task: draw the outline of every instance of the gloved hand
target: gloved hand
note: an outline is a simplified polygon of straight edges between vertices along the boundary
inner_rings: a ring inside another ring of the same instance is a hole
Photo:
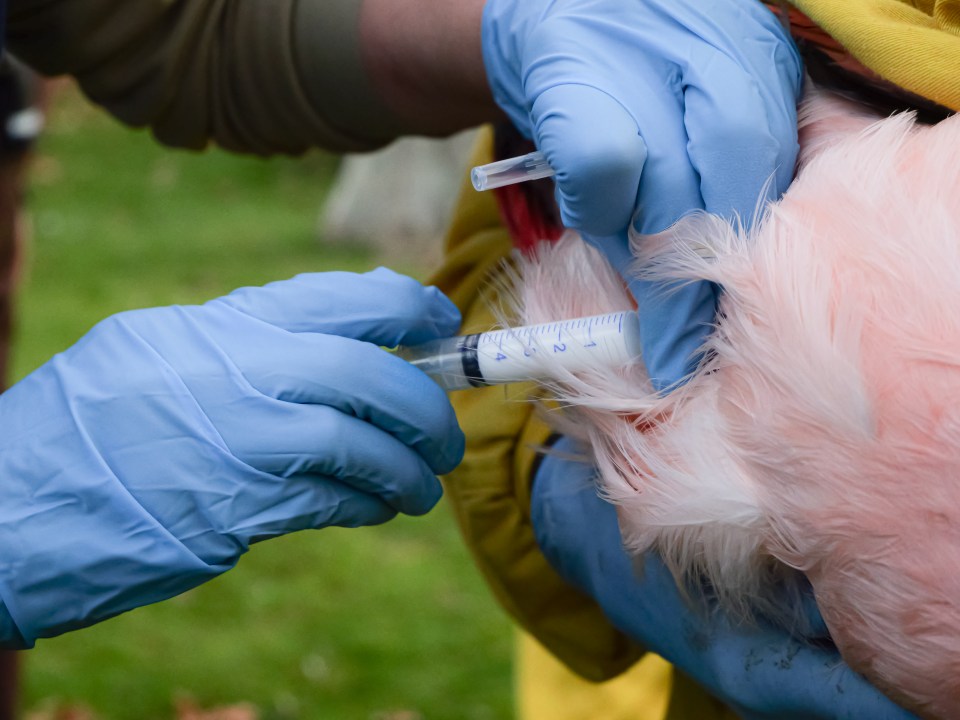
[[[245,288],[201,306],[160,308],[121,313],[100,323],[73,347],[57,356],[0,397],[0,636],[8,644],[24,645],[184,591],[232,567],[253,542],[302,529],[383,523],[399,512],[419,515],[431,509],[442,493],[435,474],[448,472],[460,461],[465,443],[445,393],[423,373],[377,346],[423,342],[455,333],[460,312],[438,291],[382,268],[364,275],[337,272],[305,275],[259,288]]]
[[[557,197],[565,225],[583,231],[628,279],[630,259],[626,231],[636,211],[635,229],[644,234],[661,231],[689,212],[700,209],[728,217],[736,212],[749,222],[760,198],[777,198],[790,183],[797,151],[796,105],[802,82],[801,62],[793,44],[774,16],[757,0],[487,0],[482,29],[484,60],[494,97],[520,131],[535,141],[556,171]],[[644,362],[657,389],[667,389],[692,370],[697,350],[715,317],[716,291],[708,283],[690,285],[665,296],[662,287],[646,282],[630,283],[638,301]]]
[[[598,497],[592,467],[551,454],[544,457],[533,485],[531,517],[540,548],[563,577],[598,601],[614,625],[672,663],[744,718],[776,720],[906,720],[914,717],[891,702],[845,665],[835,650],[804,644],[778,628],[737,624],[716,609],[706,612],[690,609],[679,594],[672,576],[653,552],[644,557],[640,574],[623,549],[614,506]],[[578,448],[565,437],[553,447],[568,456]]]

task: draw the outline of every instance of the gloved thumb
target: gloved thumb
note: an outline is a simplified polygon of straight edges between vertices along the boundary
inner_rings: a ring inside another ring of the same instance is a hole
[[[599,250],[626,281],[633,296],[637,302],[643,362],[656,392],[668,392],[684,381],[697,366],[704,341],[713,328],[718,300],[717,289],[712,283],[701,281],[684,285],[671,285],[658,280],[637,279],[634,267],[635,258],[631,251],[626,233],[603,237],[585,235],[584,239]]]
[[[333,334],[390,347],[400,344],[417,344],[456,334],[462,318],[456,306],[435,287],[425,287],[413,279],[396,273],[386,268],[379,268],[364,274],[341,272],[313,273],[299,275],[289,280],[271,283],[263,287],[242,288],[225,297],[212,301],[209,306],[226,305],[244,314],[288,331]]]
[[[611,235],[627,229],[636,204],[640,178],[647,155],[647,149],[634,119],[622,105],[603,91],[584,85],[555,85],[542,92],[533,104],[532,113],[536,143],[556,172],[557,196],[563,221],[566,226],[597,235]]]

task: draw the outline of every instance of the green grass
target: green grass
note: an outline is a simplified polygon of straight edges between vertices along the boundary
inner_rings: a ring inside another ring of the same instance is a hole
[[[262,719],[495,719],[511,717],[510,627],[487,593],[460,541],[444,503],[426,518],[403,518],[378,528],[303,533],[255,546],[234,571],[186,595],[38,645],[25,655],[24,708],[31,709],[56,700],[87,705],[103,720],[171,719],[175,699],[186,694],[204,706],[245,701],[258,706]],[[321,248],[314,235],[316,213],[336,163],[327,156],[263,161],[210,152],[200,155],[164,151],[144,133],[127,131],[88,107],[69,89],[57,96],[35,168],[29,199],[34,235],[20,300],[15,372],[20,377],[78,338],[98,320],[120,310],[161,304],[200,302],[246,284],[259,284],[306,271],[371,268],[376,259],[354,248]],[[424,275],[412,259],[405,272]]]

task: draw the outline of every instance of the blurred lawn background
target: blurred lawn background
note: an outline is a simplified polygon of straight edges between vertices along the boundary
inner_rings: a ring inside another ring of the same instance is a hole
[[[165,720],[173,717],[176,698],[190,697],[202,706],[246,702],[256,705],[261,720],[488,720],[511,717],[511,634],[507,620],[493,604],[458,537],[447,507],[443,503],[426,518],[403,518],[377,528],[307,532],[255,546],[232,572],[186,595],[38,645],[24,656],[24,710],[62,702],[86,705],[102,720]],[[316,215],[337,163],[328,156],[262,161],[211,151],[200,155],[164,150],[145,133],[129,131],[86,104],[72,88],[60,88],[54,96],[49,121],[32,173],[28,205],[34,226],[20,298],[14,375],[19,378],[72,343],[100,319],[122,310],[163,304],[201,302],[247,284],[261,284],[301,272],[334,269],[365,270],[378,264],[376,257],[352,247],[321,247],[315,236]],[[422,278],[429,270],[411,261],[393,267]]]

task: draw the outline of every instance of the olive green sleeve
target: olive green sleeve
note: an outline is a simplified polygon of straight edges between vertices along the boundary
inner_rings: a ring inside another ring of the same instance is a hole
[[[89,98],[131,126],[150,127],[161,143],[198,150],[211,142],[231,150],[264,155],[276,153],[297,154],[315,146],[338,151],[371,149],[383,145],[405,130],[376,96],[364,71],[358,44],[359,0],[8,0],[8,48],[45,75],[74,75]]]

